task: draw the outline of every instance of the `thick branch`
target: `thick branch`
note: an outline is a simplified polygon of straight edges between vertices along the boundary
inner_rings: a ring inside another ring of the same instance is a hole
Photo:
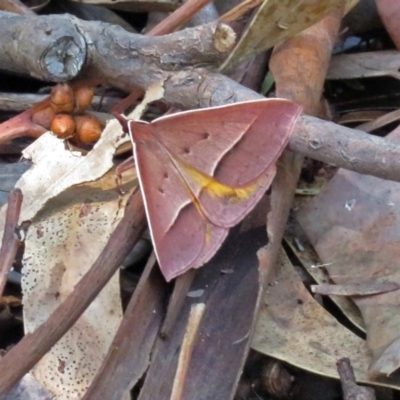
[[[99,22],[83,21],[68,15],[59,15],[27,17],[0,11],[0,36],[13,39],[0,42],[0,69],[32,75],[42,80],[58,81],[69,80],[83,72],[91,77],[107,81],[126,90],[135,85],[146,88],[156,81],[167,78],[170,71],[176,71],[188,66],[199,64],[215,64],[222,60],[234,44],[234,33],[228,26],[217,22],[159,37],[151,37],[130,33],[118,26]],[[84,71],[81,70],[85,61]]]
[[[400,141],[394,139],[377,137],[358,130],[348,128],[312,117],[308,116],[302,116],[296,126],[289,144],[289,148],[294,151],[314,159],[318,160],[360,173],[374,176],[395,181],[400,181],[400,161],[399,157]]]
[[[137,86],[145,89],[157,81],[165,80],[165,98],[172,105],[182,108],[194,108],[214,106],[235,102],[257,99],[262,96],[221,74],[213,72],[205,68],[194,68],[201,64],[217,65],[228,54],[218,50],[222,40],[220,34],[230,35],[229,26],[213,23],[159,37],[149,37],[130,33],[117,26],[98,22],[86,22],[70,16],[52,16],[26,17],[0,12],[0,33],[15,39],[8,41],[0,41],[0,69],[30,73],[44,80],[65,80],[45,69],[47,64],[43,63],[48,53],[54,54],[58,42],[66,43],[66,37],[77,38],[76,43],[86,42],[86,58],[80,75],[108,82],[111,85],[125,90]],[[400,182],[400,146],[393,141],[379,138],[312,117],[303,116],[298,123],[290,141],[290,149],[307,156],[354,171]],[[20,56],[21,49],[28,49],[26,54]],[[18,37],[19,50],[14,46]]]
[[[41,80],[54,81],[66,81],[75,77],[82,67],[86,56],[86,47],[85,38],[75,29],[71,29],[67,22],[65,17],[57,16],[29,17],[0,11],[0,35],[3,39],[0,43],[0,69],[32,76]]]

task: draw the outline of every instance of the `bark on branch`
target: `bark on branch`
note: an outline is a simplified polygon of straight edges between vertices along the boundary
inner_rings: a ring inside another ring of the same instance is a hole
[[[146,89],[155,82],[165,80],[165,98],[171,105],[182,108],[199,108],[255,99],[262,96],[213,70],[227,55],[234,44],[234,34],[230,27],[216,22],[158,37],[149,37],[130,33],[116,26],[99,22],[83,21],[69,15],[26,17],[0,11],[0,36],[10,38],[0,42],[0,69],[32,75],[42,80],[63,81],[79,76],[102,81],[127,91],[136,86]],[[289,144],[290,149],[312,158],[358,172],[400,182],[400,144],[389,139],[383,139],[308,116],[302,116],[298,122]]]

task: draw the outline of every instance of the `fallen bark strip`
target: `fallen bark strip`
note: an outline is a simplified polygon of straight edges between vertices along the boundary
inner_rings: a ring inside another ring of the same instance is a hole
[[[101,367],[84,396],[82,400],[98,399],[117,400],[122,399],[124,394],[136,385],[147,369],[151,361],[151,353],[164,316],[163,309],[167,290],[167,286],[156,263],[154,252],[148,261],[144,271],[124,313],[123,319],[120,325]]]
[[[54,80],[39,66],[44,58],[41,52],[45,46],[40,43],[43,36],[48,36],[47,46],[62,38],[55,34],[68,26],[71,34],[79,32],[87,45],[86,59],[79,76],[106,82],[113,86],[126,90],[138,86],[145,89],[155,82],[165,79],[165,99],[175,107],[192,108],[215,106],[234,102],[258,99],[263,97],[221,74],[213,72],[205,68],[193,68],[200,64],[216,65],[227,55],[215,47],[218,35],[222,33],[229,34],[229,25],[213,23],[181,31],[160,37],[148,37],[130,33],[116,26],[97,22],[82,21],[70,16],[50,16],[26,17],[0,12],[0,35],[21,33],[21,26],[28,26],[27,32],[36,31],[30,38],[27,34],[19,36],[19,50],[0,40],[0,68],[21,72],[32,67],[35,76],[42,72],[38,79]],[[386,179],[400,181],[400,144],[390,140],[374,137],[363,132],[347,128],[309,116],[301,116],[292,135],[289,146],[291,150],[312,158],[340,167]],[[17,55],[26,47],[30,47],[30,53],[21,57]],[[69,65],[67,56],[65,68]],[[9,55],[4,58],[4,51]]]

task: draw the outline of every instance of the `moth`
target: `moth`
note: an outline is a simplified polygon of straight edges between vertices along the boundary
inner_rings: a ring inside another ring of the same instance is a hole
[[[212,258],[222,244],[232,226],[237,224],[251,211],[271,184],[276,172],[275,164],[288,142],[292,130],[301,111],[301,107],[285,99],[262,99],[209,108],[181,112],[156,119],[150,123],[118,118],[132,139],[135,163],[155,252],[163,275],[168,281],[192,268],[198,268]]]

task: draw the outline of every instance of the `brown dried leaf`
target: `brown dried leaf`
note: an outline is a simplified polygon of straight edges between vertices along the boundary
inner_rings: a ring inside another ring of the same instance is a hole
[[[321,265],[322,263],[303,231],[297,222],[294,220],[286,227],[285,237],[285,241],[301,263],[301,264],[317,283],[325,283],[330,281],[329,276],[324,265]],[[350,298],[339,296],[330,296],[331,300],[335,303],[348,319],[359,329],[365,332],[364,322],[358,308]],[[299,250],[298,246],[297,243],[303,248]]]
[[[394,282],[400,285],[400,272],[398,265],[400,254],[400,238],[399,211],[396,206],[400,201],[400,187],[398,183],[358,174],[353,172],[341,170],[321,193],[303,207],[297,214],[297,218],[320,257],[323,263],[330,264],[327,268],[331,279],[338,284],[382,282]],[[398,328],[400,321],[399,311],[400,301],[400,289],[389,292],[366,296],[359,296],[352,298],[360,309],[364,319],[367,331],[368,345],[372,352],[374,360],[378,360],[390,344],[399,338]],[[400,352],[390,357],[400,360]]]
[[[313,0],[269,0],[263,2],[253,20],[228,58],[221,67],[224,72],[232,70],[237,65],[241,62],[256,55],[259,52],[264,51],[285,40],[293,36],[316,23],[346,3],[346,0],[321,0],[317,2]],[[347,3],[354,3],[352,0]]]
[[[301,281],[284,252],[282,251],[278,268],[275,276],[270,276],[270,284],[267,290],[252,344],[253,349],[267,355],[274,357],[312,372],[326,376],[337,377],[336,362],[341,357],[351,358],[357,381],[368,383],[372,383],[367,374],[369,356],[364,341],[343,326],[313,299]],[[396,388],[400,388],[399,380],[388,380],[379,384]]]

